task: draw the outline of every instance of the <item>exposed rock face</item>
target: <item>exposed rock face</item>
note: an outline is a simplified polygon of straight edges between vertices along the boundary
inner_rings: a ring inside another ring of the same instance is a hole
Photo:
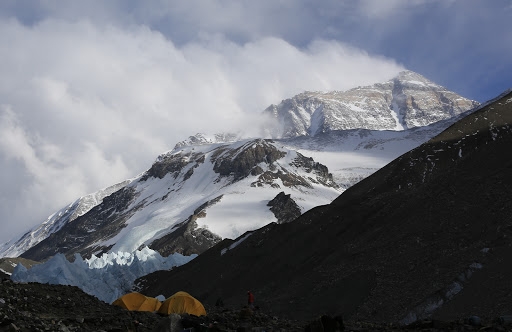
[[[205,162],[205,158],[204,154],[198,153],[190,153],[188,154],[165,154],[161,155],[151,167],[143,176],[140,181],[144,181],[151,177],[162,179],[164,177],[168,174],[172,174],[175,180],[183,169],[190,164],[194,162],[194,168]],[[193,174],[193,168],[190,168],[188,172],[184,177],[188,178]]]
[[[251,141],[238,148],[226,150],[220,149],[211,157],[212,162],[214,162],[214,171],[222,176],[233,176],[235,181],[239,180],[248,176],[252,172],[257,171],[258,164],[261,163],[272,164],[277,160],[282,158],[287,154],[284,152],[279,150],[273,145],[262,139],[257,139],[259,140]]]
[[[220,236],[214,234],[207,229],[198,227],[196,221],[198,215],[194,215],[182,223],[175,226],[172,232],[152,242],[149,247],[154,250],[158,251],[163,256],[167,256],[177,252],[187,256],[194,254],[200,254],[222,240]]]
[[[291,165],[298,167],[304,168],[308,173],[312,173],[312,175],[315,175],[315,178],[309,177],[309,180],[315,183],[320,183],[326,186],[332,186],[337,187],[333,180],[332,175],[326,166],[318,162],[315,162],[312,157],[307,157],[297,152],[297,157],[292,161]]]
[[[125,223],[144,203],[141,203],[133,207],[129,208],[137,195],[133,187],[125,187],[120,190],[104,198],[102,203],[94,208],[84,215],[79,217],[72,222],[66,224],[57,232],[53,233],[47,238],[23,253],[21,257],[38,261],[41,261],[58,253],[63,253],[70,259],[75,253],[79,253],[84,257],[88,257],[93,253],[98,253],[106,251],[109,247],[94,244],[114,237],[123,228]]]
[[[260,187],[265,185],[269,185],[275,188],[281,188],[277,180],[280,180],[283,186],[288,187],[299,187],[312,188],[312,184],[321,184],[327,187],[338,188],[338,185],[333,180],[332,174],[328,170],[326,166],[315,161],[311,158],[306,157],[296,151],[296,156],[289,165],[303,169],[312,176],[303,176],[289,171],[285,168],[282,167],[278,168],[271,164],[270,170],[265,171],[261,170],[258,165],[251,170],[251,175],[259,175],[256,181],[252,182],[251,186],[256,187]]]
[[[276,138],[280,137],[287,138],[307,135],[314,136],[318,134],[334,130],[360,129],[381,130],[401,130],[414,127],[423,126],[451,117],[478,106],[478,102],[469,100],[449,91],[442,87],[431,82],[422,76],[410,71],[404,71],[390,81],[365,87],[361,87],[342,92],[305,92],[294,97],[283,101],[278,105],[272,105],[264,111],[278,120],[279,124],[271,133]]]
[[[274,213],[279,223],[287,223],[293,221],[301,215],[301,210],[292,198],[290,194],[285,194],[284,192],[280,192],[276,197],[267,203],[267,206],[270,206],[270,210]]]
[[[168,234],[152,242],[149,246],[152,249],[157,251],[164,257],[177,252],[185,255],[200,254],[213,246],[222,240],[222,238],[205,228],[198,227],[196,222],[197,218],[204,218],[206,215],[206,209],[220,201],[222,199],[222,195],[199,206],[190,217],[185,221],[173,227],[174,229]]]

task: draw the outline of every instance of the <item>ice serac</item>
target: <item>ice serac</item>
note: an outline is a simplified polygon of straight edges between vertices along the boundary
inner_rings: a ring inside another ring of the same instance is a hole
[[[231,143],[209,143],[202,140],[187,143],[159,156],[150,169],[119,190],[104,198],[102,202],[83,215],[65,224],[50,236],[24,252],[21,257],[37,260],[44,260],[58,253],[64,254],[70,258],[77,252],[86,257],[95,254],[112,251],[131,252],[146,245],[166,256],[176,252],[186,254],[199,254],[226,238],[235,238],[244,233],[278,220],[266,204],[281,191],[292,197],[302,213],[316,206],[329,203],[339,195],[340,191],[327,167],[304,155],[275,141],[263,139],[247,139]]]
[[[288,138],[307,135],[312,136],[335,130],[365,129],[374,130],[400,130],[428,125],[435,122],[453,117],[479,105],[479,103],[462,97],[428,80],[422,76],[411,71],[403,71],[396,77],[385,83],[379,83],[369,86],[355,88],[344,92],[337,91],[327,92],[304,92],[290,99],[283,100],[279,105],[272,105],[266,109],[265,113],[276,119],[278,124],[272,129],[270,134],[276,138]]]
[[[73,263],[67,260],[64,255],[58,254],[42,264],[35,265],[27,269],[23,262],[14,268],[11,279],[17,282],[33,282],[77,286],[85,292],[96,297],[104,302],[111,303],[116,299],[132,290],[133,283],[135,279],[152,272],[159,270],[167,270],[186,263],[193,259],[198,255],[184,256],[178,253],[165,257],[146,247],[132,253],[122,252],[113,252],[97,257],[93,255],[90,259],[83,259],[79,254],[75,255]]]

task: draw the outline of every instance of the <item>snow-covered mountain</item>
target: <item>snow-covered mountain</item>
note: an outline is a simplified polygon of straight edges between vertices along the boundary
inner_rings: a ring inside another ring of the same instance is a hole
[[[269,106],[264,112],[277,120],[274,127],[268,130],[270,135],[275,138],[284,137],[311,136],[335,130],[364,129],[375,130],[403,130],[408,128],[421,127],[442,120],[450,118],[478,106],[478,102],[464,98],[430,81],[424,77],[411,71],[403,71],[398,76],[387,82],[364,87],[360,87],[342,92],[338,91],[326,92],[304,92],[290,99],[283,100],[280,104]]]
[[[209,144],[184,146],[161,155],[149,170],[133,181],[108,197],[87,213],[64,225],[56,232],[25,252],[22,256],[41,260],[60,252],[70,256],[77,252],[85,256],[109,250],[130,252],[147,245],[165,255],[175,252],[186,254],[200,253],[226,237],[233,238],[245,232],[278,220],[266,204],[281,192],[289,194],[302,212],[331,201],[339,195],[340,191],[325,166],[271,140],[255,139],[226,144]]]
[[[416,147],[442,131],[478,103],[463,98],[411,72],[404,72],[391,81],[345,92],[317,93],[304,93],[266,109],[263,114],[273,114],[275,126],[268,131],[275,139],[242,139],[240,134],[196,135],[176,144],[173,150],[161,155],[147,172],[135,178],[80,199],[52,216],[42,224],[0,249],[0,256],[21,256],[37,260],[45,259],[59,252],[71,256],[77,252],[84,256],[107,251],[132,251],[147,245],[165,255],[177,252],[185,254],[201,253],[224,238],[235,238],[247,231],[258,228],[270,222],[285,222],[318,205],[328,204],[344,190],[374,172],[402,154]]]

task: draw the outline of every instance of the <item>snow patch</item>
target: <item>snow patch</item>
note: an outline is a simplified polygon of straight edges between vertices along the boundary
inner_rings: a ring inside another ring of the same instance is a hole
[[[251,235],[253,234],[251,233],[249,233],[247,234],[235,242],[233,243],[229,246],[228,247],[221,250],[221,255],[224,255],[227,251],[232,249],[236,247],[245,240]]]
[[[396,101],[393,100],[390,114],[395,121],[396,125],[394,129],[392,129],[398,131],[405,130],[405,127],[403,126],[401,117],[399,111],[399,107],[396,102]]]

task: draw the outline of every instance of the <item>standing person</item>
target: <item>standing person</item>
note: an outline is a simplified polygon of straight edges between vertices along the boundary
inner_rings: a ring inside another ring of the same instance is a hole
[[[248,299],[248,304],[249,308],[254,309],[254,295],[249,291],[247,291]]]

